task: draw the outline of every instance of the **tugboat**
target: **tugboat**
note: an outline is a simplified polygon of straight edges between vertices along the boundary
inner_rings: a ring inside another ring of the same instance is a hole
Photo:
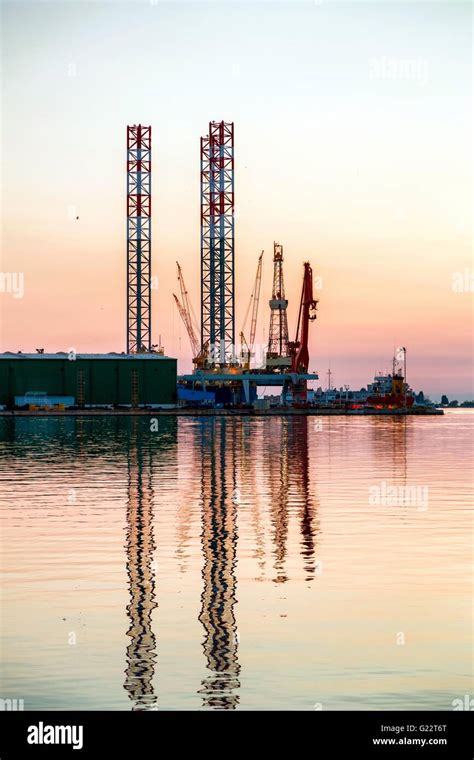
[[[374,382],[368,385],[368,394],[365,404],[365,408],[384,409],[403,409],[410,408],[414,405],[415,397],[414,392],[405,381],[404,372],[402,368],[400,359],[395,356],[393,358],[392,373],[387,375],[378,374],[374,378]],[[406,349],[403,348],[403,364],[406,364]]]

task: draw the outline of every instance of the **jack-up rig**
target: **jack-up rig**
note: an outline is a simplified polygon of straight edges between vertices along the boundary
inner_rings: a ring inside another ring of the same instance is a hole
[[[305,263],[302,293],[295,341],[289,341],[287,310],[288,302],[285,296],[283,270],[283,246],[275,241],[273,260],[274,271],[272,297],[270,301],[270,332],[262,367],[251,367],[254,351],[262,275],[263,250],[259,255],[255,280],[240,335],[240,352],[235,345],[235,240],[234,217],[235,198],[234,181],[234,123],[209,122],[208,133],[201,140],[201,322],[197,327],[179,264],[178,272],[181,300],[174,296],[180,314],[189,336],[195,368],[192,374],[186,374],[178,377],[178,398],[191,401],[197,399],[233,404],[252,403],[257,397],[257,386],[282,386],[282,401],[305,405],[307,395],[307,381],[319,379],[316,373],[309,374],[309,322],[316,318],[316,302],[312,290],[312,271],[309,263]],[[244,334],[250,313],[251,317],[248,343]],[[201,337],[200,346],[196,338],[199,332]]]

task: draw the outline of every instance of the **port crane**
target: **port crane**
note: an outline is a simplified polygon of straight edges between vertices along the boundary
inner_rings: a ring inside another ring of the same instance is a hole
[[[208,342],[200,349],[195,327],[196,319],[190,301],[188,292],[185,285],[181,266],[176,261],[177,267],[177,273],[180,289],[181,301],[173,292],[173,296],[182,320],[186,328],[190,342],[192,351],[193,361],[199,368],[205,366],[208,350]]]
[[[313,297],[313,288],[312,269],[309,262],[305,262],[302,290],[300,302],[295,340],[288,343],[291,356],[291,372],[296,373],[307,374],[309,365],[309,352],[308,348],[309,330],[309,323],[316,319],[317,300]],[[306,381],[294,387],[295,400],[305,402],[307,398],[307,392]]]
[[[250,362],[254,346],[256,330],[262,275],[262,264],[264,252],[263,249],[258,260],[257,271],[252,292],[245,316],[243,326],[240,333],[241,349],[241,356],[243,368],[248,370],[250,367]],[[250,311],[251,309],[251,321],[249,342],[246,341],[244,331]]]

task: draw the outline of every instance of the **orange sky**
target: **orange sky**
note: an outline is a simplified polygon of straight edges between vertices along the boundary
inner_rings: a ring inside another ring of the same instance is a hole
[[[153,301],[153,341],[161,335],[167,354],[178,356],[180,371],[191,367],[189,342],[171,298],[176,287],[175,260],[180,260],[195,309],[199,313],[199,139],[209,120],[235,121],[236,191],[236,333],[240,330],[251,292],[259,251],[266,250],[257,341],[264,343],[268,334],[273,240],[283,243],[291,334],[294,330],[304,260],[311,260],[315,276],[322,276],[318,320],[311,328],[311,367],[324,376],[330,364],[336,385],[364,386],[376,370],[388,368],[394,344],[408,347],[408,381],[436,397],[443,392],[462,398],[472,395],[472,164],[469,8],[468,4],[379,5],[288,3],[249,4],[157,3],[132,2],[113,7],[106,3],[3,4],[3,190],[2,271],[24,273],[24,297],[1,291],[1,350],[35,350],[122,351],[125,345],[125,131],[127,123],[153,124],[153,272],[160,282]],[[467,289],[455,292],[452,277],[467,270]],[[226,33],[216,37],[212,29],[225,23]]]

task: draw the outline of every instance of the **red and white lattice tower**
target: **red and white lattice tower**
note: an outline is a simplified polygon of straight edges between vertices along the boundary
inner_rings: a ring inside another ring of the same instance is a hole
[[[235,361],[234,271],[234,124],[222,122],[210,122],[208,135],[201,139],[201,348],[208,345],[210,363],[224,365]]]
[[[127,127],[127,328],[127,353],[150,352],[152,347],[151,340],[151,126],[134,125]]]

